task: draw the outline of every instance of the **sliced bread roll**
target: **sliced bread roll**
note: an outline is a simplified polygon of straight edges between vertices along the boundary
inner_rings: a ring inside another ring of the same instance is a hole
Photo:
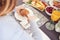
[[[0,5],[1,11],[0,12],[0,16],[4,15],[4,14],[6,11],[9,5],[10,1],[11,0],[0,0],[1,2],[0,3],[1,7]]]
[[[10,0],[10,4],[9,7],[6,12],[7,13],[11,12],[15,7],[16,3],[16,0]]]
[[[0,8],[1,8],[0,12],[0,16],[2,16],[12,11],[14,8],[16,4],[16,0],[1,0],[0,3]]]

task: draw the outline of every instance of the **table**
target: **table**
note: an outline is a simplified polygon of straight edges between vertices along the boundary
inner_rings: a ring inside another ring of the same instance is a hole
[[[51,38],[51,40],[59,40],[59,35],[60,35],[60,33],[58,33],[53,30],[53,31],[50,31],[46,29],[45,24],[42,27],[39,28]],[[47,17],[49,19],[50,17],[45,12],[42,12],[45,17]],[[22,4],[23,3],[22,0],[18,0],[17,3],[19,5],[19,4]],[[41,11],[38,10],[40,13]],[[36,9],[37,10],[37,9]]]
[[[41,30],[47,34],[51,39],[52,40],[59,40],[59,36],[60,34],[55,31],[56,30],[50,31],[47,29],[46,30],[45,23],[41,28]],[[45,12],[41,12],[43,13],[43,16],[44,14],[46,18],[47,17],[50,21],[49,17],[50,18]],[[39,12],[40,12],[40,11],[39,10]]]

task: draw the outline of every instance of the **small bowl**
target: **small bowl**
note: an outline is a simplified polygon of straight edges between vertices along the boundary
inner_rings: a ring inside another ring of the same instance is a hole
[[[54,9],[53,7],[49,6],[47,6],[45,10],[45,11],[47,14],[47,15],[51,16],[52,12]],[[48,11],[48,9],[49,9],[49,10]],[[51,11],[50,12],[50,10],[51,10]]]
[[[57,6],[53,6],[53,0],[51,1],[49,1],[50,6],[51,6],[58,10],[59,8],[60,10],[60,8],[56,7]]]

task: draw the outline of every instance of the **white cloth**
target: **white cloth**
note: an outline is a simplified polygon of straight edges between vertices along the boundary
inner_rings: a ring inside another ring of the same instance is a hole
[[[25,32],[21,27],[15,20],[15,19],[10,16],[2,16],[4,17],[0,17],[0,40],[33,40],[33,38],[28,35],[29,34]]]
[[[17,23],[13,17],[9,16],[2,16],[4,17],[0,17],[0,40],[34,40],[30,35],[29,37],[29,34],[24,31],[21,26]],[[36,23],[32,21],[30,22],[32,29],[31,30],[34,34],[34,36],[35,40],[50,40],[41,30],[40,31],[36,24]],[[34,23],[34,24],[33,25],[33,23]]]

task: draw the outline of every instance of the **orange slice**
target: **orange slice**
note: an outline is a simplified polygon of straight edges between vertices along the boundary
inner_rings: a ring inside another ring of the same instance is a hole
[[[56,10],[55,9],[52,13],[51,18],[52,21],[58,21],[60,18],[60,11]]]

